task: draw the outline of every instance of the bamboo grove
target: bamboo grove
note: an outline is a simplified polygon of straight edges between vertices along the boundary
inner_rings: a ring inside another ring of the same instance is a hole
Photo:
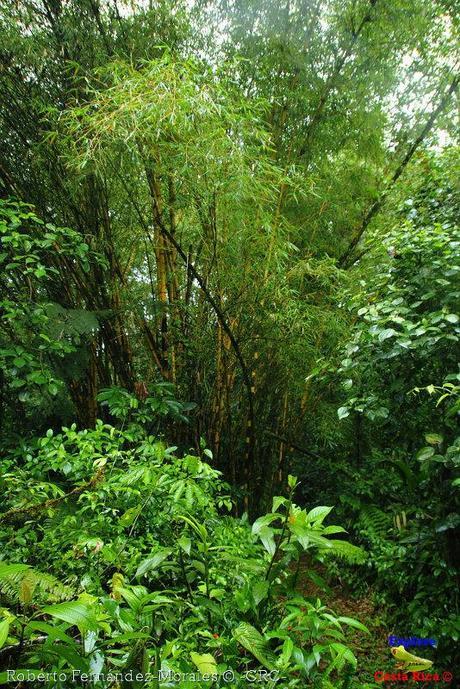
[[[40,354],[40,363],[57,382],[51,393],[40,379],[28,394],[7,394],[14,380],[7,371],[2,378],[2,425],[7,429],[15,417],[26,430],[38,414],[44,429],[76,419],[81,427],[91,427],[108,413],[97,396],[114,385],[143,401],[155,384],[172,384],[175,397],[192,407],[187,421],[173,419],[171,435],[180,447],[199,448],[204,441],[211,448],[216,464],[254,512],[258,512],[291,471],[294,455],[313,465],[337,446],[336,410],[339,396],[323,374],[338,364],[337,353],[353,324],[340,306],[342,295],[359,283],[361,267],[395,217],[409,168],[422,165],[439,130],[453,137],[458,89],[458,7],[451,1],[383,0],[252,2],[122,2],[118,0],[22,0],[1,3],[0,127],[1,131],[0,176],[2,197],[31,204],[39,221],[73,229],[87,247],[85,265],[59,249],[46,259],[53,276],[40,286],[3,274],[1,289],[15,301],[25,291],[35,301],[54,305],[46,320],[57,341],[72,341],[72,351],[60,353],[50,347]],[[16,331],[9,320],[2,335],[4,351],[22,338],[32,344],[33,319]],[[344,439],[349,452],[359,453],[359,433]]]

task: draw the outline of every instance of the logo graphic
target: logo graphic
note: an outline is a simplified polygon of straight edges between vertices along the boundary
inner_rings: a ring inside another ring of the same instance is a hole
[[[421,638],[412,636],[408,638],[399,637],[397,636],[392,635],[388,636],[388,646],[395,647],[402,645],[404,648],[413,647],[436,647],[437,643],[435,639],[429,638]]]
[[[416,656],[406,650],[402,644],[400,646],[391,648],[391,653],[398,661],[397,668],[406,672],[412,672],[426,670],[433,665],[433,661]]]
[[[437,672],[432,669],[433,661],[420,657],[408,652],[402,644],[391,648],[391,654],[398,662],[396,666],[397,672],[388,672],[384,670],[376,670],[374,674],[374,680],[377,682],[407,682],[411,681],[427,683],[428,682],[441,682],[448,683],[453,680],[453,675],[451,671]],[[430,668],[430,672],[426,671]]]

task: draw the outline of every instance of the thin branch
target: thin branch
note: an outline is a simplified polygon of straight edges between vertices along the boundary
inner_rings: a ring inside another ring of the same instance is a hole
[[[55,507],[69,498],[78,496],[87,490],[93,489],[99,484],[103,477],[104,473],[103,466],[90,480],[82,485],[75,488],[69,492],[55,499],[50,499],[40,503],[12,509],[0,515],[0,523],[22,523],[28,519],[35,517],[45,510]]]
[[[452,81],[446,93],[445,93],[437,107],[433,110],[421,132],[412,143],[405,155],[398,165],[386,187],[379,197],[369,208],[359,226],[356,228],[350,243],[347,249],[339,258],[338,263],[339,267],[348,267],[353,251],[361,239],[372,220],[378,213],[381,209],[394,185],[402,174],[418,148],[428,134],[431,130],[437,118],[446,107],[451,97],[456,91],[460,82],[460,73]]]

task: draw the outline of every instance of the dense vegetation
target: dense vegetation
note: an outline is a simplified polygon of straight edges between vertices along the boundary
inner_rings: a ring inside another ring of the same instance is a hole
[[[459,319],[460,275],[458,108],[458,3],[454,0],[242,0],[149,0],[0,0],[0,447],[0,682],[11,686],[178,687],[245,687],[348,689],[376,687],[375,671],[396,671],[385,636],[436,638],[436,648],[414,653],[433,661],[432,672],[458,668],[460,553]]]

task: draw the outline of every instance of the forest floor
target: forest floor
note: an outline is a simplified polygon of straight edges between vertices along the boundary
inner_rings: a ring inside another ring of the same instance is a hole
[[[374,673],[378,670],[389,672],[397,672],[395,665],[390,653],[388,642],[388,636],[397,632],[385,624],[385,613],[375,604],[372,590],[361,596],[356,596],[347,586],[336,579],[331,581],[324,569],[316,566],[314,572],[328,582],[330,588],[326,591],[315,584],[308,575],[311,570],[311,563],[303,562],[300,568],[298,580],[298,588],[304,596],[313,597],[317,595],[326,606],[338,616],[345,616],[353,618],[363,623],[369,630],[369,635],[353,628],[344,626],[347,642],[358,660],[357,670],[349,689],[361,689],[361,687],[391,687],[397,689],[401,687],[424,689],[430,684],[412,681],[385,683],[377,683],[374,679]]]
[[[389,652],[388,639],[389,632],[385,627],[381,617],[372,600],[372,592],[356,598],[347,587],[337,581],[328,583],[330,587],[326,592],[315,584],[308,576],[307,572],[312,566],[306,563],[301,565],[298,581],[298,586],[304,595],[310,597],[317,595],[337,616],[345,616],[360,620],[369,630],[369,635],[345,625],[347,640],[358,661],[358,667],[354,685],[357,686],[356,681],[360,682],[364,685],[374,683],[374,671],[383,669],[388,670],[391,663]],[[327,575],[322,569],[316,572],[327,581]]]

